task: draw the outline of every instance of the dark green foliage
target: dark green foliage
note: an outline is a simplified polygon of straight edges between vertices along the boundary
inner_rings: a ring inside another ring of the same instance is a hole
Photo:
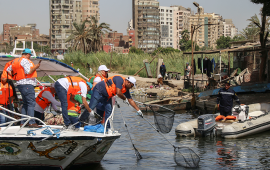
[[[266,14],[268,16],[270,16],[270,1],[268,0],[251,0],[251,2],[258,4],[263,4],[264,5],[263,10],[262,12]]]
[[[177,49],[175,49],[171,47],[164,48],[162,47],[158,47],[152,54],[154,57],[158,52],[158,50],[160,54],[168,54],[176,52],[181,52]]]
[[[229,43],[231,42],[231,39],[228,35],[227,37],[221,36],[218,40],[217,38],[216,44],[217,42],[217,49],[225,49],[231,46],[230,45]]]
[[[144,53],[142,50],[135,47],[131,47],[129,50],[129,53],[142,54]]]
[[[183,39],[181,39],[180,42],[180,49],[183,51],[191,51],[192,50],[191,41],[191,40],[186,41]],[[196,43],[195,45],[195,51],[199,51],[200,49],[198,45]],[[195,43],[194,41],[193,44]]]

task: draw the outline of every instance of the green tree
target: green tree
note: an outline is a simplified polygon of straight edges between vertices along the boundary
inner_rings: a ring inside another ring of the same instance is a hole
[[[131,47],[129,50],[129,53],[142,54],[144,53],[142,50],[135,47]]]
[[[182,39],[181,38],[179,45],[180,43],[180,49],[183,51],[191,51],[192,50],[191,41],[191,40],[186,41]],[[193,41],[193,46],[195,43],[195,49],[193,50],[198,51],[200,50],[200,49],[198,45],[194,42]]]
[[[266,44],[269,33],[269,27],[266,28],[267,24],[267,16],[270,16],[270,1],[268,0],[251,0],[251,2],[258,4],[262,4],[263,6],[261,12],[261,23],[257,21],[256,21],[251,18],[251,22],[257,26],[259,29],[260,27],[260,34],[259,32],[260,38],[261,48],[264,49],[266,48]],[[267,56],[267,52],[269,51],[263,50],[262,52],[260,68],[260,78],[259,76],[260,82],[264,81],[265,75],[266,64]]]
[[[95,52],[100,51],[100,50],[102,46],[102,38],[106,32],[107,34],[109,30],[110,31],[111,31],[110,26],[109,24],[103,22],[98,25],[98,23],[97,16],[91,16],[89,21],[90,25],[90,37],[88,41],[86,41],[90,43],[90,50],[91,52]]]
[[[261,30],[259,30],[255,27],[254,26],[250,26],[249,28],[249,26],[245,28],[241,31],[240,32],[241,36],[244,37],[245,40],[254,40],[254,41],[256,40],[256,36],[258,36],[260,31]]]
[[[235,41],[242,41],[246,39],[242,36],[237,35],[235,36],[230,40]]]
[[[231,42],[231,38],[229,36],[223,37],[225,36],[221,36],[218,40],[217,38],[216,44],[217,42],[217,49],[224,49],[230,47],[230,44],[229,43]]]

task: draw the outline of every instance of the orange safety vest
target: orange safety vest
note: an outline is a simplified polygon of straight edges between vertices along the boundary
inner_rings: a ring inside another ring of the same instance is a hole
[[[19,57],[21,58],[17,58],[13,60],[14,62],[12,63],[13,77],[14,80],[19,80],[27,78],[32,78],[37,77],[37,72],[35,71],[31,74],[25,74],[24,69],[21,65],[21,60],[25,57]],[[27,59],[32,65],[30,68],[33,68],[35,66],[33,62],[31,60]]]
[[[79,77],[67,76],[69,77],[66,77],[69,83],[69,87],[67,93],[68,94],[77,95],[75,94],[79,94],[81,93],[77,93],[82,89],[80,89],[79,84],[80,82],[84,82],[86,85],[86,81],[83,81],[85,80]]]
[[[75,104],[72,102],[70,100],[71,95],[69,93],[67,96],[68,107],[67,108],[68,111],[73,111],[75,114],[75,112],[80,114],[81,113],[81,109],[80,106],[77,105],[76,107]]]
[[[108,93],[108,97],[109,99],[114,96],[116,95],[116,86],[114,82],[113,83],[113,78],[116,76],[111,76],[113,77],[109,77],[109,78],[104,80],[107,93]],[[123,80],[124,81],[122,87],[121,91],[123,94],[127,91],[124,84],[125,84],[126,78],[119,75],[115,75],[121,77]],[[112,82],[112,84],[109,84],[111,83],[107,81],[111,80]]]
[[[52,103],[47,99],[42,97],[43,92],[48,91],[51,93],[54,98],[55,96],[55,94],[52,94],[51,89],[49,87],[47,88],[46,88],[40,92],[36,99],[36,103],[43,109],[44,109],[50,105]]]
[[[11,75],[6,72],[8,71],[6,71],[9,66],[12,65],[14,59],[6,63],[4,68],[2,74],[1,78],[11,79],[12,80],[13,79]]]
[[[13,90],[11,86],[7,83],[4,85],[1,83],[0,92],[0,104],[3,105],[7,105],[9,102],[9,96],[12,97],[13,95]]]

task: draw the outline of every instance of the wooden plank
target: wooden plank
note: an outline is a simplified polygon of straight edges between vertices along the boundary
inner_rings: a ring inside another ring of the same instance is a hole
[[[148,78],[152,78],[153,77],[151,71],[150,64],[148,62],[144,62],[147,75]]]

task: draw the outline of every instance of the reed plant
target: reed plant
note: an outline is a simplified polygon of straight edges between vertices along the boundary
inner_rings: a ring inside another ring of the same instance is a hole
[[[137,54],[133,53],[127,54],[121,54],[113,53],[111,61],[111,53],[100,52],[84,54],[84,53],[80,51],[76,51],[71,53],[65,54],[64,60],[60,60],[70,66],[72,61],[73,65],[73,68],[78,69],[81,73],[87,77],[94,75],[100,65],[105,65],[113,72],[128,75],[133,75],[144,66],[143,60],[148,59],[148,62],[150,62],[154,56],[147,54]],[[184,75],[184,70],[188,61],[191,65],[191,61],[192,55],[185,55],[181,52],[175,52],[168,54],[158,54],[157,56],[150,65],[151,70],[153,77],[156,77],[157,64],[158,58],[163,59],[166,67],[167,72],[171,71],[174,72],[181,72],[181,75]],[[196,74],[200,74],[202,72],[198,68],[198,58],[201,58],[201,55],[193,55],[196,62]],[[214,57],[216,64],[219,60],[219,54],[207,54],[207,56],[211,61]],[[222,53],[222,60],[226,65],[228,62],[228,53]],[[141,77],[148,77],[145,69],[144,69],[137,74]],[[87,69],[87,62],[94,72],[91,75],[88,67]],[[231,68],[233,65],[233,58],[231,55]],[[47,78],[43,78],[42,80],[51,81]],[[59,77],[54,78],[60,78]]]

